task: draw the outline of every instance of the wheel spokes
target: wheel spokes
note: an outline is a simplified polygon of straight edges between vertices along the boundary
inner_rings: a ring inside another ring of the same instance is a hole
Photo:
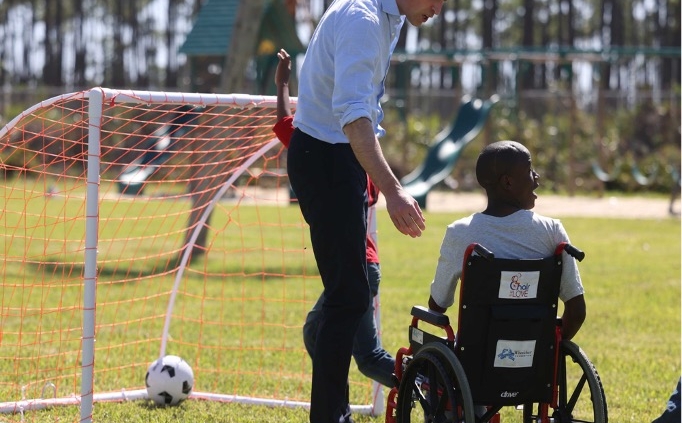
[[[562,345],[562,352],[558,370],[559,398],[558,407],[553,415],[563,421],[568,421],[578,423],[604,423],[608,422],[605,397],[601,383],[595,368],[581,349],[574,344],[569,342]]]
[[[566,404],[566,409],[571,412],[573,411],[582,391],[587,380],[587,376],[583,375],[578,382],[572,393],[571,398]]]

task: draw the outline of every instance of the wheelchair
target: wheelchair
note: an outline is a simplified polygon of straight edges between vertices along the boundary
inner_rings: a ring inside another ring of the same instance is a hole
[[[499,411],[504,407],[514,407],[522,412],[522,423],[558,423],[579,422],[604,423],[608,422],[606,398],[597,370],[582,349],[571,341],[561,339],[561,321],[557,316],[563,251],[582,262],[585,253],[567,243],[557,245],[553,255],[542,259],[518,260],[496,258],[490,250],[479,244],[471,244],[466,250],[459,294],[457,331],[452,327],[448,316],[416,305],[411,310],[412,321],[409,327],[409,346],[400,348],[396,356],[395,385],[388,394],[385,423],[500,423]],[[419,326],[420,322],[430,325],[438,334],[429,333]]]

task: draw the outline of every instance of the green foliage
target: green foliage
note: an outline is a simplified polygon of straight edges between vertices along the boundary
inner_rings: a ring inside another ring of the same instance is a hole
[[[556,193],[601,193],[605,190],[620,192],[646,192],[669,193],[675,182],[672,170],[680,167],[679,116],[675,117],[673,104],[655,107],[645,102],[635,109],[619,108],[612,112],[605,112],[601,119],[590,109],[581,109],[571,103],[575,100],[565,93],[553,92],[550,97],[520,105],[507,101],[500,102],[493,108],[485,129],[463,153],[456,164],[452,174],[462,190],[478,189],[474,179],[475,162],[479,152],[486,143],[507,139],[517,140],[527,146],[533,155],[534,166],[541,176],[541,185]],[[422,161],[436,134],[451,122],[433,114],[429,115],[398,113],[395,108],[387,108],[386,120],[387,136],[381,141],[384,152],[397,175],[402,176],[417,167]],[[605,183],[599,180],[592,169],[593,161],[613,176],[615,180]]]

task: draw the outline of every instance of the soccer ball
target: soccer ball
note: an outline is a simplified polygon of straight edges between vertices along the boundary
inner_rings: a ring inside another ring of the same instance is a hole
[[[151,362],[146,374],[145,381],[148,397],[159,405],[176,405],[188,397],[192,390],[194,382],[194,377],[192,369],[187,362],[178,356],[168,355]]]

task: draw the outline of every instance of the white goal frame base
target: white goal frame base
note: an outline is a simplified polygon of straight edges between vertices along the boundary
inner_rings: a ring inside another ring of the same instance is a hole
[[[249,405],[310,409],[310,402],[281,400],[233,395],[228,395],[205,392],[192,392],[187,399],[204,400],[231,403],[239,403]],[[45,398],[7,402],[0,402],[0,413],[22,413],[26,411],[32,411],[41,410],[56,406],[78,406],[82,403],[79,396],[56,398]],[[129,391],[123,390],[119,392],[93,394],[93,402],[120,402],[149,399],[146,389],[138,389]],[[377,416],[383,414],[383,407],[375,407],[371,405],[351,405],[351,412],[359,414]],[[381,386],[375,386],[375,394],[381,391]]]

